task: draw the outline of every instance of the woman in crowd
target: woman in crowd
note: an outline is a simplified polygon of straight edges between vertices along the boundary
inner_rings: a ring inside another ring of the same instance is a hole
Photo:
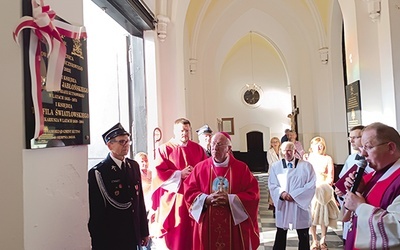
[[[280,148],[281,142],[279,138],[277,137],[272,137],[270,140],[270,148],[267,152],[267,160],[269,168],[268,167],[268,172],[274,162],[278,161],[281,159],[280,152]],[[275,211],[274,204],[270,195],[270,194],[268,189],[268,197],[269,209],[272,210],[273,210],[273,216],[275,219]]]
[[[146,153],[142,152],[140,152],[135,155],[134,160],[139,164],[141,173],[142,186],[144,197],[146,209],[148,212],[151,206],[151,193],[150,188],[151,190],[152,173],[149,167],[148,157]]]
[[[316,137],[311,140],[310,145],[309,154],[304,154],[304,159],[308,161],[312,164],[317,177],[316,186],[316,192],[312,202],[312,225],[310,228],[310,232],[312,236],[312,241],[311,250],[324,250],[328,249],[326,242],[326,235],[328,226],[336,229],[339,212],[334,196],[332,186],[334,179],[334,167],[332,158],[328,155],[326,155],[326,145],[325,140],[321,137]],[[320,241],[318,242],[316,230],[317,225],[321,225],[321,234]]]
[[[297,139],[297,133],[295,131],[291,130],[288,137],[289,141],[293,143],[295,146],[295,155],[294,153],[295,158],[302,159],[305,152],[303,147],[301,143]]]
[[[272,137],[270,141],[270,148],[267,152],[267,159],[269,167],[270,168],[274,162],[279,161],[281,157],[280,156],[279,148],[280,148],[281,143],[279,138],[277,137]]]

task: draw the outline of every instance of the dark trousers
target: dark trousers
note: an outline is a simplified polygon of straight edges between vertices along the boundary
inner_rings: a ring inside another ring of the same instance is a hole
[[[304,228],[306,229],[296,229],[299,241],[298,248],[300,250],[308,250],[310,249],[310,245],[309,228]],[[285,230],[281,228],[277,228],[273,250],[284,250],[286,249],[287,235],[287,230]]]

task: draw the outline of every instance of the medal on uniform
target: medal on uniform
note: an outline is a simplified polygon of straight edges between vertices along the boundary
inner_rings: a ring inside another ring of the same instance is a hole
[[[121,190],[122,188],[122,184],[119,184],[118,188],[119,187]]]
[[[138,192],[139,187],[140,186],[136,184],[135,187],[137,197],[139,194],[139,190]]]
[[[119,190],[115,191],[114,195],[115,193],[115,196],[119,196],[119,191],[117,191]]]

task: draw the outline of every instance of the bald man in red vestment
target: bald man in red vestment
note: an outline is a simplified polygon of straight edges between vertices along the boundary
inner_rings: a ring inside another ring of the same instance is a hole
[[[219,132],[212,137],[211,148],[212,157],[197,164],[191,174],[184,183],[186,190],[184,196],[185,200],[188,204],[190,216],[195,220],[193,239],[193,250],[235,249],[240,250],[253,250],[257,249],[260,243],[259,236],[259,230],[257,220],[257,215],[260,196],[258,182],[251,172],[246,164],[234,158],[231,153],[231,143],[229,134]]]

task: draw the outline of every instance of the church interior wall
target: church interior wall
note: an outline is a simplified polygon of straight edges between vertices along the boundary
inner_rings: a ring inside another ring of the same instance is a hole
[[[285,70],[280,60],[271,46],[266,45],[259,36],[253,34],[253,48],[257,50],[257,55],[253,55],[254,65],[253,70],[251,64],[252,57],[249,52],[251,49],[251,45],[248,41],[250,34],[241,39],[240,42],[247,42],[247,44],[233,52],[226,59],[225,63],[221,69],[219,96],[218,103],[216,108],[220,118],[234,117],[236,132],[239,132],[239,129],[253,123],[258,124],[262,124],[281,136],[282,131],[286,128],[283,124],[287,124],[288,118],[280,114],[289,114],[291,111],[291,100],[290,93],[288,89],[288,81]],[[246,84],[252,85],[255,82],[262,90],[262,94],[259,106],[252,107],[244,103],[242,99],[242,95],[247,88]],[[236,134],[232,136],[233,150],[238,150],[244,146],[246,141],[242,141],[240,136],[235,136]],[[252,70],[254,71],[254,82],[252,78]],[[268,145],[268,141],[264,142]]]
[[[89,234],[87,228],[87,222],[89,217],[87,175],[87,166],[88,162],[87,158],[88,150],[88,146],[69,146],[61,148],[51,148],[32,150],[24,150],[24,182],[23,186],[24,190],[24,249],[28,250],[43,249],[59,249],[61,245],[63,249],[89,249],[90,243]]]
[[[386,123],[394,125],[399,124],[400,118],[398,111],[400,106],[398,101],[396,101],[400,93],[400,76],[399,70],[393,70],[400,67],[400,42],[400,33],[396,25],[391,25],[391,23],[400,23],[399,9],[400,3],[398,0],[396,8],[396,1],[383,1],[381,4],[381,15],[379,21],[375,24],[378,28],[378,37],[380,61],[381,68],[380,69],[380,74],[382,85],[382,103],[383,115]],[[390,115],[392,114],[396,114],[396,116]]]
[[[183,49],[184,45],[183,40],[184,19],[186,15],[186,11],[189,1],[156,1],[156,9],[165,15],[169,18],[167,38],[162,43],[159,39],[155,39],[156,49],[156,57],[157,87],[160,94],[158,97],[157,104],[159,108],[158,118],[158,122],[157,126],[163,131],[163,137],[161,142],[165,142],[171,138],[173,133],[173,124],[176,119],[180,117],[187,117],[187,111],[186,100],[190,97],[185,90],[184,82],[185,80],[184,74],[185,60],[188,60],[184,56]]]
[[[211,109],[224,110],[224,111],[207,110],[208,117],[206,123],[214,122],[215,117],[225,117],[228,110],[245,123],[259,123],[259,117],[252,115],[247,112],[239,113],[238,106],[242,105],[240,99],[232,106],[229,100],[219,97],[225,95],[232,99],[237,93],[234,87],[224,88],[223,77],[223,66],[229,51],[237,40],[252,30],[260,33],[274,44],[281,54],[281,59],[285,64],[285,68],[288,79],[285,86],[288,90],[289,95],[291,90],[301,89],[301,95],[297,95],[302,111],[299,117],[299,127],[304,130],[299,130],[299,139],[303,138],[303,132],[308,140],[308,134],[318,133],[320,121],[317,114],[310,110],[320,109],[319,114],[329,116],[324,121],[331,121],[330,117],[333,112],[332,107],[327,104],[312,106],[313,101],[327,100],[323,98],[315,99],[316,93],[313,89],[315,84],[321,87],[322,93],[333,99],[330,93],[326,93],[326,86],[332,83],[328,73],[322,67],[319,59],[318,48],[315,36],[302,34],[284,22],[278,22],[259,10],[249,9],[240,9],[240,14],[230,6],[229,12],[231,17],[222,18],[215,20],[212,26],[213,20],[206,20],[197,43],[193,41],[191,45],[198,44],[197,52],[197,73],[202,75],[198,77],[189,79],[195,81],[186,84],[192,86],[205,85],[204,89],[212,89],[212,94],[208,95]],[[276,122],[271,128],[271,132],[282,135],[284,128],[290,127],[290,120],[284,116],[279,119],[267,115],[265,119],[272,123]],[[240,148],[242,142],[233,136],[234,149]],[[239,81],[243,74],[235,78],[235,72],[226,74]],[[332,128],[331,124],[322,128],[326,131]],[[264,20],[257,23],[253,20]],[[241,121],[234,120],[236,125]],[[200,96],[192,94],[193,98]],[[242,119],[244,114],[247,119]],[[309,66],[308,60],[313,66]],[[321,86],[321,78],[324,82]],[[287,102],[290,104],[290,97]],[[310,57],[310,53],[315,55]],[[282,27],[283,23],[287,26]],[[245,61],[246,57],[241,60]],[[221,23],[216,22],[221,20]]]
[[[361,2],[339,1],[341,7],[344,11],[344,19],[346,38],[346,55],[348,82],[350,83],[359,79],[361,83],[360,85],[362,113],[362,124],[368,124],[377,121],[383,122],[395,127],[397,127],[397,119],[399,119],[395,109],[396,105],[395,101],[397,93],[394,85],[395,81],[391,77],[399,66],[394,65],[392,60],[396,57],[391,48],[397,44],[392,42],[392,34],[387,30],[391,12],[390,9],[397,9],[393,3],[388,5],[389,1],[382,1],[380,5],[381,7],[379,17],[374,19],[370,16],[367,2]]]
[[[22,80],[23,82],[23,75],[21,49],[12,38],[12,31],[18,19],[21,15],[21,1],[12,1],[5,7],[0,10],[2,23],[0,26],[1,40],[0,53],[2,60],[0,70],[2,78],[2,90],[0,94],[1,103],[0,108],[1,119],[0,128],[2,132],[1,155],[1,165],[2,173],[0,176],[0,194],[2,198],[2,202],[0,202],[0,249],[23,249],[23,186],[23,168],[22,149],[24,146],[25,136],[24,138],[25,128],[23,121],[24,112]]]
[[[400,2],[398,1],[387,1],[391,4],[384,3],[382,8],[388,9],[388,12],[390,16],[386,18],[385,22],[381,25],[383,30],[386,27],[390,27],[390,35],[386,35],[391,39],[391,49],[384,54],[386,58],[391,58],[393,62],[393,66],[391,71],[384,74],[385,75],[393,75],[393,81],[388,80],[387,82],[394,84],[395,102],[394,109],[392,113],[396,114],[396,120],[392,122],[394,123],[399,130],[400,126],[400,104],[399,100],[400,96],[400,38],[400,31],[396,25],[390,25],[400,23],[400,19],[399,10]],[[386,108],[390,110],[391,105],[385,105],[385,109]],[[389,90],[385,90],[384,93],[390,93]],[[390,69],[390,67],[386,67],[384,68]]]
[[[274,42],[274,47],[278,48],[287,81],[298,96],[300,137],[307,151],[311,137],[318,135],[324,136],[328,143],[328,153],[333,154],[335,162],[343,162],[347,143],[341,140],[346,137],[346,127],[340,127],[345,115],[341,110],[343,105],[337,96],[341,94],[339,57],[332,56],[328,65],[321,65],[317,51],[317,38],[311,35],[306,41],[293,34],[299,31],[278,28],[271,17],[264,15],[252,17],[263,19],[261,23],[255,21],[243,22],[243,16],[235,16],[235,12],[228,13],[236,20],[226,18],[220,28],[206,26],[199,37],[197,59],[197,75],[192,75],[186,70],[192,44],[185,44],[184,39],[190,39],[185,36],[184,20],[189,1],[169,1],[168,9],[171,22],[168,27],[168,37],[164,43],[154,38],[155,45],[154,57],[157,63],[153,85],[158,91],[156,101],[157,110],[152,110],[152,122],[163,129],[165,141],[171,137],[173,120],[181,116],[186,116],[193,121],[193,127],[201,126],[205,122],[216,128],[216,117],[226,116],[215,107],[232,108],[221,105],[218,94],[226,87],[218,84],[232,80],[239,63],[227,69],[231,62],[226,61],[226,56],[234,44],[249,31],[248,27],[257,27],[260,34]],[[0,53],[7,61],[0,68],[3,78],[3,89],[0,93],[1,102],[8,104],[0,107],[1,115],[4,119],[0,126],[3,136],[1,164],[4,170],[0,182],[0,192],[4,201],[1,205],[0,249],[56,249],[60,245],[69,249],[89,249],[89,239],[86,225],[88,217],[87,183],[88,146],[82,146],[33,150],[25,150],[24,142],[25,132],[23,98],[22,50],[12,39],[11,33],[21,15],[21,1],[11,1],[1,11],[3,24],[0,29],[3,38]],[[347,55],[352,54],[353,63],[348,66],[348,82],[360,79],[362,84],[361,93],[364,125],[379,120],[394,126],[399,117],[396,110],[399,93],[399,55],[399,32],[394,24],[389,33],[387,19],[392,23],[400,23],[394,0],[383,4],[383,10],[389,10],[390,16],[381,23],[372,23],[368,16],[366,3],[360,1],[356,7],[353,1],[339,0],[345,18]],[[62,17],[73,23],[83,24],[83,0],[60,1],[45,0]],[[266,125],[253,116],[240,123],[235,116],[247,115],[249,110],[244,109],[232,115],[235,119],[235,128],[240,130],[254,124],[271,128],[270,135],[283,135],[283,127],[289,127],[289,119]],[[242,148],[241,132],[234,135],[235,149]],[[388,38],[391,42],[392,52],[380,49]],[[291,26],[287,18],[275,22],[279,25]],[[277,75],[267,75],[273,79],[285,79],[280,71]],[[338,48],[330,43],[331,52],[337,56]],[[233,91],[225,94],[233,97],[239,93]],[[387,61],[389,57],[394,57],[391,66]],[[315,31],[313,27],[304,27],[311,32]],[[153,0],[153,9],[159,10]],[[393,74],[393,80],[385,75]],[[294,14],[285,12],[284,17]],[[200,119],[194,117],[201,112]],[[232,27],[229,22],[238,24]],[[390,67],[393,72],[386,72]],[[270,145],[266,140],[263,145]],[[338,42],[332,38],[331,43]],[[247,13],[258,13],[252,10]]]
[[[157,101],[161,99],[161,94],[157,84],[158,84],[156,74],[157,76],[156,59],[155,40],[156,38],[154,34],[155,31],[146,31],[144,34],[144,42],[145,40],[144,50],[146,54],[145,67],[146,91],[153,94],[146,96],[147,110],[148,114],[147,119],[148,152],[153,152],[155,146],[153,142],[153,132],[155,128],[159,127],[159,119],[160,115],[159,110],[161,105],[159,101]]]
[[[87,174],[88,164],[88,150],[86,145],[82,146],[59,148],[53,148],[34,150],[24,150],[23,160],[24,182],[24,226],[24,241],[25,249],[56,249],[61,245],[66,248],[71,249],[84,249],[90,244],[86,224],[88,216]],[[73,24],[84,25],[83,20],[83,0],[74,0],[66,2],[60,1],[49,0],[45,3],[49,5],[56,11],[56,14]],[[38,171],[36,175],[31,174],[33,171]],[[36,222],[32,219],[38,216]],[[48,235],[56,235],[51,237]]]
[[[208,79],[198,84],[204,84],[206,89],[213,89],[214,98],[209,101],[213,103],[214,115],[211,119],[234,116],[236,117],[235,123],[237,128],[248,123],[265,123],[265,119],[269,123],[274,123],[273,119],[268,119],[264,110],[260,108],[252,109],[245,106],[241,100],[241,90],[245,84],[252,80],[251,73],[251,60],[249,51],[249,47],[243,49],[242,54],[236,57],[236,65],[227,70],[226,69],[228,55],[237,41],[248,35],[251,30],[257,30],[267,32],[266,30],[261,30],[262,26],[259,22],[255,22],[253,16],[263,14],[253,9],[246,13],[236,17],[231,20],[224,20],[224,24],[232,21],[231,26],[226,27],[222,25],[214,28],[214,30],[205,30],[200,37],[198,52],[199,73]],[[273,85],[279,82],[286,95],[289,96],[287,73],[282,64],[281,59],[277,58],[278,52],[274,52],[273,60],[269,65],[268,59],[261,57],[257,51],[254,61],[255,80],[262,79],[259,84],[266,85]],[[285,128],[289,127],[288,122],[288,118],[280,119],[274,117],[276,122],[274,126],[277,134],[281,134]],[[234,149],[240,148],[241,143],[239,138],[233,137]],[[279,65],[279,73],[270,73],[273,71],[271,64]],[[290,97],[288,97],[287,102],[289,110],[286,105],[285,113],[290,113]],[[266,97],[270,93],[269,89],[262,85]],[[269,23],[265,16],[262,16],[263,23]],[[260,112],[260,114],[255,116],[253,112]],[[281,105],[276,105],[279,107],[284,106],[281,101]],[[215,72],[210,75],[209,72]],[[264,117],[264,121],[257,121],[263,119]],[[257,34],[253,35],[257,38]],[[279,80],[275,79],[277,76]],[[259,20],[260,16],[256,19]]]
[[[64,248],[73,249],[89,249],[89,239],[86,225],[88,217],[87,186],[87,146],[71,147],[49,149],[25,150],[25,135],[23,85],[22,48],[12,40],[12,32],[22,16],[22,1],[13,1],[7,4],[7,8],[2,8],[1,13],[2,24],[0,30],[2,35],[1,58],[7,58],[7,63],[2,63],[1,69],[4,85],[0,95],[3,104],[0,108],[2,118],[1,130],[5,132],[3,138],[1,164],[3,171],[0,183],[0,190],[3,201],[0,206],[1,213],[0,244],[0,249],[57,249],[61,244]],[[62,1],[49,0],[45,2],[57,11],[58,15],[73,23],[83,24],[82,0]],[[52,244],[52,248],[41,248],[45,243]],[[41,214],[35,221],[33,216]],[[61,243],[60,238],[67,236]],[[42,189],[40,191],[36,189],[39,185]]]

